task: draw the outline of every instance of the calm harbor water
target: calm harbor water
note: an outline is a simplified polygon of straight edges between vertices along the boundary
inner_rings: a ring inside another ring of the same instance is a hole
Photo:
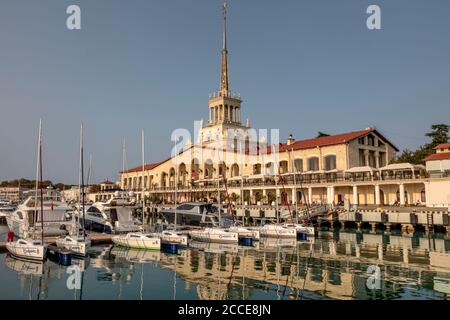
[[[306,242],[268,240],[263,241],[251,248],[231,245],[193,243],[189,249],[179,251],[177,255],[160,252],[149,252],[123,249],[109,245],[94,247],[89,257],[84,260],[73,261],[82,272],[79,289],[70,289],[67,283],[75,269],[63,266],[51,260],[41,263],[26,262],[14,259],[6,254],[0,254],[0,299],[219,299],[265,299],[274,300],[321,299],[448,299],[450,295],[450,238],[443,235],[435,235],[431,238],[416,234],[412,236],[397,234],[358,232],[351,230],[333,232],[324,230],[319,232],[317,237]],[[0,234],[4,233],[5,227],[0,225]],[[368,273],[369,269],[376,273]]]

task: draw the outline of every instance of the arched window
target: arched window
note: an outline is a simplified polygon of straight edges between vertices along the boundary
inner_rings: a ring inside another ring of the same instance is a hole
[[[295,159],[294,162],[294,172],[302,172],[303,170],[303,160],[301,159]]]
[[[324,159],[324,168],[327,172],[328,171],[336,169],[336,155],[326,155]]]
[[[421,193],[421,201],[422,203],[426,203],[426,194],[425,190],[422,190]]]
[[[308,159],[308,171],[318,171],[319,169],[319,158],[317,157],[312,157]]]

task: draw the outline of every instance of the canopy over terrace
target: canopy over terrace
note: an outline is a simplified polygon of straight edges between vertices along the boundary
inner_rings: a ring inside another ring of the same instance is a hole
[[[390,164],[384,167],[380,168],[380,172],[383,178],[390,178],[394,177],[395,178],[401,176],[402,178],[410,176],[412,178],[416,177],[416,173],[419,176],[426,172],[426,167],[422,165],[418,165],[407,163],[396,163],[394,164]]]
[[[350,169],[344,171],[345,175],[352,180],[364,180],[362,181],[368,180],[372,180],[379,175],[379,169],[373,167],[367,166],[362,166],[358,167],[354,167]]]

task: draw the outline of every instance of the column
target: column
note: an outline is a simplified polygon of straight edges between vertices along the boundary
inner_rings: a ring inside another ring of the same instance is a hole
[[[281,200],[280,194],[280,190],[278,187],[276,190],[276,203],[279,203],[279,200]]]
[[[211,125],[212,121],[212,109],[210,106],[209,113],[209,122]]]
[[[296,204],[298,200],[297,199],[297,195],[296,188],[293,188],[292,191],[292,203],[295,204]]]
[[[233,106],[229,106],[229,120],[230,122],[234,122],[234,111]]]
[[[377,185],[375,185],[375,205],[381,205],[380,192],[380,187],[377,183]]]
[[[354,185],[353,188],[353,205],[357,205],[358,203],[358,189],[357,185]]]
[[[312,187],[308,187],[308,201],[311,205],[312,201]]]
[[[405,191],[404,184],[400,184],[399,186],[400,200],[400,205],[403,206],[405,205]]]
[[[333,204],[334,202],[335,194],[334,190],[334,186],[330,186],[329,188],[328,186],[328,197],[330,197],[326,200],[328,200],[328,204]]]
[[[375,155],[376,161],[376,168],[380,168],[380,156],[379,151],[376,151]]]
[[[254,193],[253,195],[253,189],[250,189],[250,204],[254,203],[253,202]]]
[[[368,150],[364,150],[365,161],[365,165],[368,166],[370,166],[369,161],[369,152]]]

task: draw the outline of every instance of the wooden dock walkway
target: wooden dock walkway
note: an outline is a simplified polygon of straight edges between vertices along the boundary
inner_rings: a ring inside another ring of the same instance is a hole
[[[89,233],[88,231],[88,237],[91,241],[92,245],[105,244],[113,243],[112,242],[112,234],[94,233],[95,232]],[[54,245],[56,242],[56,237],[48,237],[50,238],[46,238],[46,242],[50,245]],[[1,241],[0,244],[0,252],[5,252],[7,251],[5,242]]]

